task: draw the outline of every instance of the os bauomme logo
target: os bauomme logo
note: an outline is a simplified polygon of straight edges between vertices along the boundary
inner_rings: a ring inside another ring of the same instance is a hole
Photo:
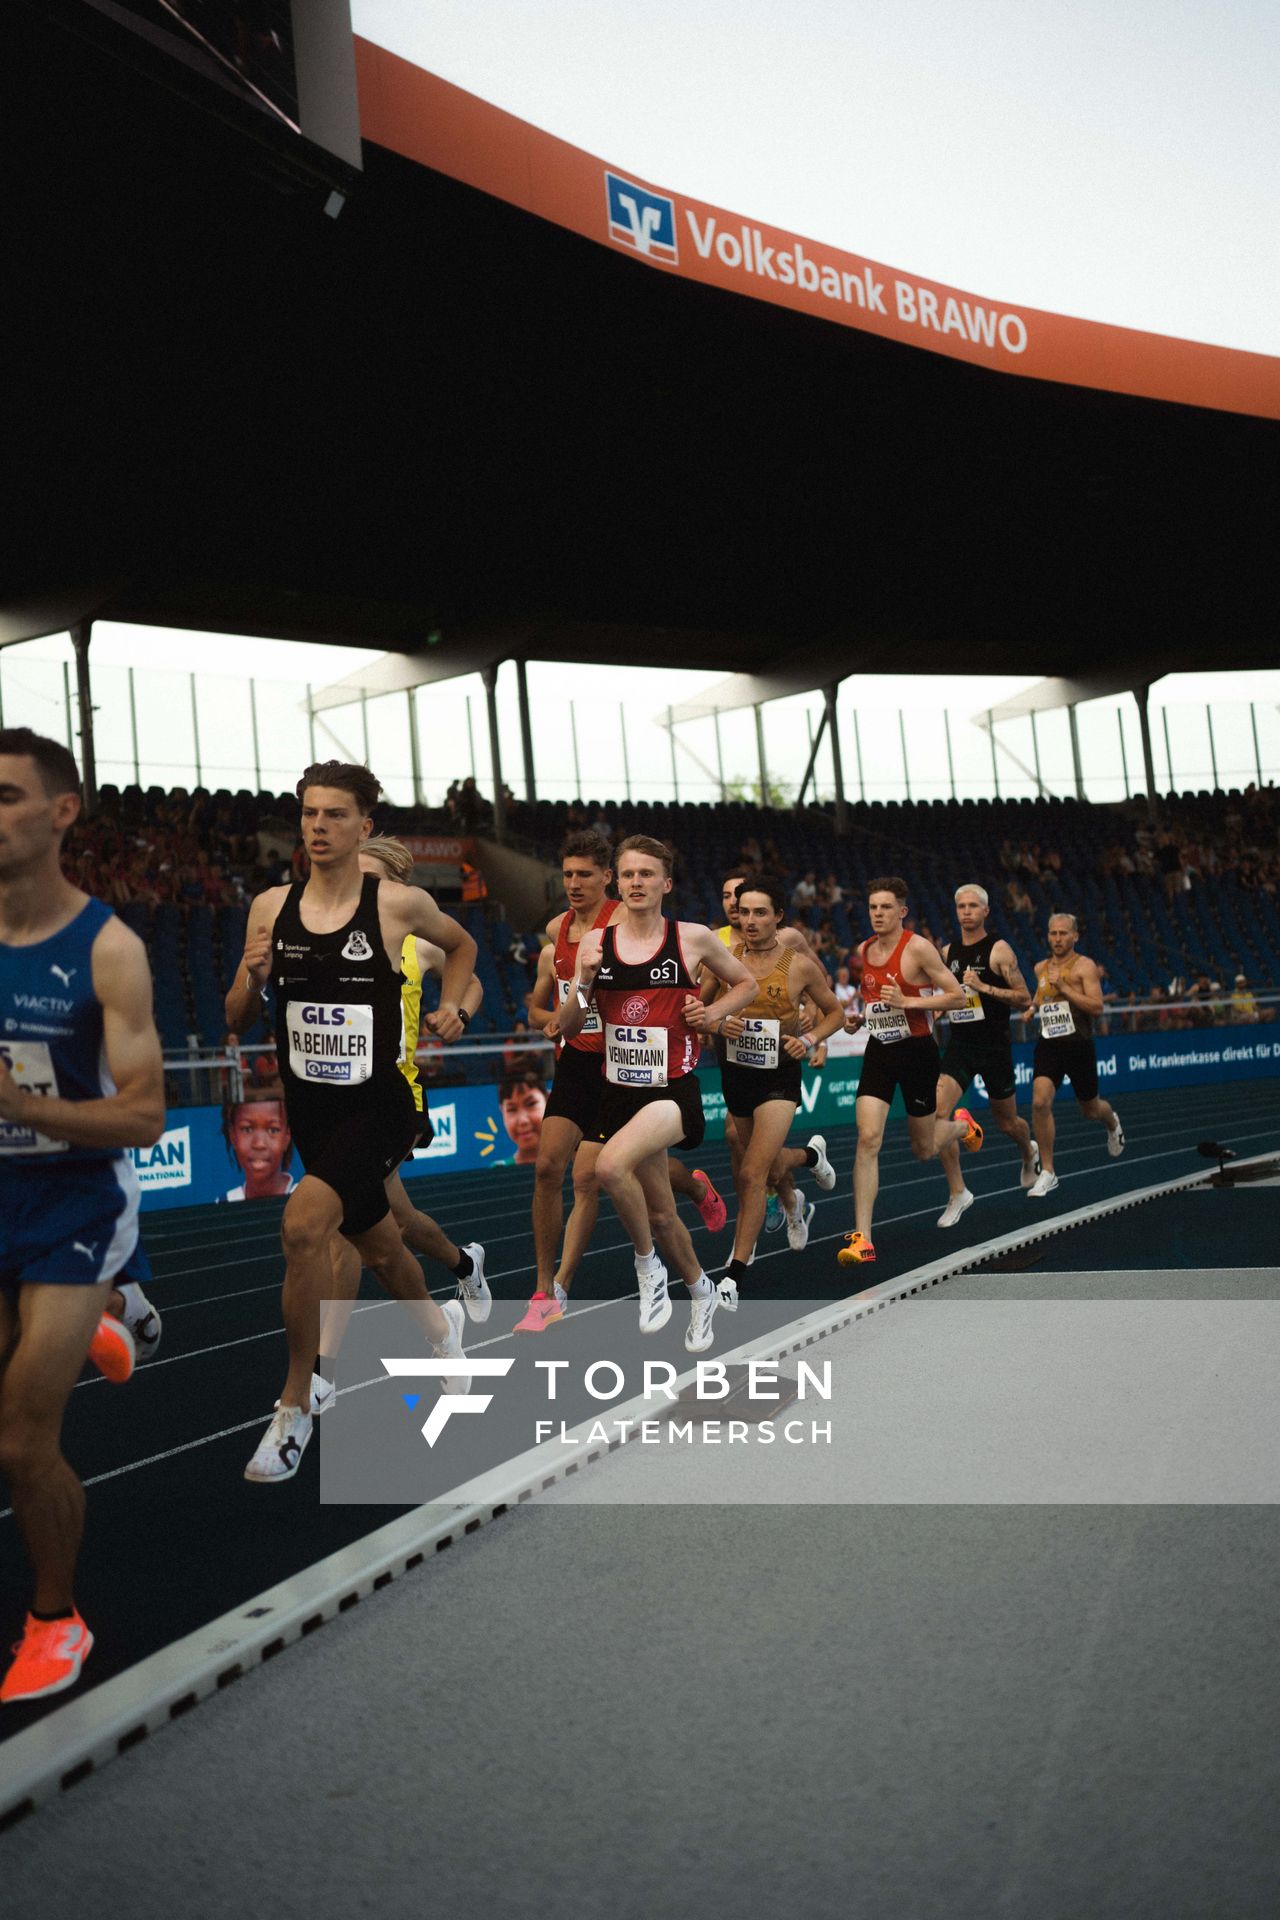
[[[674,202],[670,197],[658,194],[608,170],[605,179],[610,239],[632,248],[647,257],[678,265],[678,256]]]

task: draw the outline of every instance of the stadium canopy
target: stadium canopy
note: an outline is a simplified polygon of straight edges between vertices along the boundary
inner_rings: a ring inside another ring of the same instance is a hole
[[[83,0],[16,2],[0,26],[14,98],[6,118],[9,205],[24,214],[7,262],[10,367],[4,458],[8,563],[0,601],[0,642],[70,628],[85,644],[94,619],[379,647],[393,656],[332,700],[532,659],[694,667],[723,673],[718,707],[834,684],[854,672],[1023,672],[1084,682],[1205,666],[1270,666],[1275,660],[1280,362],[996,305],[640,183],[357,40],[363,170],[303,164],[192,111],[189,100],[70,24]]]

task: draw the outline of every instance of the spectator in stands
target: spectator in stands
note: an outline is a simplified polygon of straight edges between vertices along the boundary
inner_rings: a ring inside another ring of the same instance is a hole
[[[817,898],[817,889],[815,871],[809,870],[796,883],[792,893],[792,907],[803,914],[815,905]]]
[[[843,965],[836,969],[834,992],[843,1012],[847,1016],[861,1011],[861,997],[852,982],[850,967]]]
[[[1255,997],[1249,988],[1246,975],[1239,972],[1235,977],[1230,1016],[1234,1024],[1254,1024],[1259,1022],[1261,1017]]]
[[[824,884],[825,889],[824,906],[833,907],[842,904],[845,898],[845,892],[833,870],[827,874]]]
[[[1034,915],[1034,905],[1023,881],[1016,874],[1010,880],[1005,889],[1006,904],[1010,913],[1029,917]]]
[[[1167,905],[1172,906],[1176,895],[1183,890],[1184,882],[1182,853],[1176,835],[1167,829],[1162,829],[1158,836],[1155,852],[1155,863],[1159,874]]]
[[[744,837],[738,850],[739,858],[751,871],[760,871],[764,857],[759,840],[753,833]]]

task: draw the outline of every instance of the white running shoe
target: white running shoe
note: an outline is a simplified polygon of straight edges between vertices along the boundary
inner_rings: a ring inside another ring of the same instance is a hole
[[[458,1277],[458,1297],[463,1303],[467,1315],[473,1323],[482,1324],[488,1320],[492,1306],[492,1294],[484,1276],[485,1249],[478,1243],[469,1243],[460,1250],[469,1255],[472,1262],[472,1272],[467,1278]]]
[[[1041,1173],[1041,1161],[1038,1147],[1033,1146],[1031,1158],[1022,1162],[1020,1174],[1020,1185],[1025,1189],[1032,1186]]]
[[[736,1281],[726,1274],[718,1283],[717,1290],[721,1310],[732,1313],[738,1311],[739,1299],[739,1291]]]
[[[560,1309],[562,1316],[568,1311],[569,1303],[569,1296],[565,1289],[558,1283],[554,1283],[554,1294],[557,1305]]]
[[[319,1417],[334,1404],[336,1397],[336,1386],[321,1375],[313,1372],[311,1379],[309,1410],[312,1417]],[[275,1409],[279,1411],[281,1403],[278,1399],[274,1404]]]
[[[437,1358],[464,1360],[462,1337],[465,1327],[465,1317],[461,1301],[456,1298],[442,1303],[441,1310],[449,1324],[449,1333],[443,1342],[432,1345],[432,1353]],[[471,1376],[468,1371],[441,1377],[441,1390],[446,1393],[461,1394],[468,1392],[471,1384]]]
[[[685,1349],[692,1353],[706,1352],[713,1344],[713,1323],[715,1312],[721,1304],[721,1297],[716,1287],[711,1287],[704,1297],[691,1296],[690,1303],[691,1311],[689,1324],[684,1339]]]
[[[816,1211],[816,1203],[800,1197],[794,1214],[788,1213],[786,1217],[787,1236],[789,1247],[793,1250],[801,1250],[807,1245],[810,1224]]]
[[[974,1203],[975,1195],[965,1187],[960,1194],[951,1196],[945,1209],[939,1217],[937,1224],[940,1228],[950,1228],[956,1226],[963,1215]]]
[[[162,1318],[135,1281],[119,1287],[124,1308],[118,1317],[133,1337],[137,1363],[141,1364],[154,1358],[161,1344]]]
[[[1119,1157],[1124,1151],[1126,1142],[1123,1130],[1118,1114],[1115,1114],[1116,1124],[1114,1131],[1109,1131],[1107,1137],[1107,1149],[1110,1157]],[[135,1330],[135,1340],[137,1335]]]
[[[296,1474],[303,1453],[311,1437],[313,1422],[310,1414],[295,1406],[284,1406],[277,1409],[256,1451],[244,1471],[245,1480],[262,1483],[274,1483],[289,1479]]]
[[[637,1267],[637,1278],[639,1290],[639,1330],[645,1334],[657,1333],[666,1325],[672,1314],[672,1304],[669,1296],[667,1270],[660,1262],[656,1262],[644,1272]]]
[[[811,1136],[806,1145],[818,1155],[817,1164],[813,1170],[814,1177],[819,1187],[825,1191],[833,1190],[836,1183],[836,1173],[827,1155],[825,1135],[816,1134]]]
[[[1057,1189],[1059,1182],[1055,1172],[1042,1170],[1028,1191],[1028,1198],[1043,1198]]]

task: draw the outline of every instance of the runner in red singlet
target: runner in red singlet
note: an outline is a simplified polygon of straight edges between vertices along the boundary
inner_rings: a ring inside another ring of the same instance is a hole
[[[911,1147],[916,1159],[927,1161],[954,1140],[975,1151],[982,1145],[982,1130],[965,1109],[957,1109],[955,1119],[937,1119],[935,1112],[940,1053],[932,1033],[932,1014],[965,1004],[965,993],[933,945],[906,929],[907,891],[905,881],[892,875],[869,883],[869,913],[873,934],[860,948],[864,1013],[846,1018],[847,1031],[867,1024],[871,1034],[863,1059],[856,1103],[858,1139],[854,1171],[855,1227],[836,1256],[842,1266],[875,1261],[870,1229],[879,1182],[878,1156],[895,1090],[902,1089]]]
[[[576,977],[559,1019],[561,1034],[570,1039],[596,1010],[605,1028],[605,1085],[596,1137],[601,1146],[596,1169],[635,1247],[642,1333],[656,1333],[671,1317],[666,1270],[654,1248],[655,1237],[691,1291],[691,1320],[684,1342],[689,1352],[704,1352],[712,1343],[712,1320],[721,1298],[703,1270],[676,1209],[666,1162],[670,1147],[695,1148],[702,1140],[704,1123],[695,1069],[701,1034],[712,1031],[751,1000],[756,985],[748,969],[703,925],[665,920],[661,904],[671,889],[672,849],[646,836],[633,836],[619,846],[616,859],[624,912],[616,924],[586,933],[579,944]],[[705,966],[730,988],[714,1008],[705,1007],[694,988],[697,967]]]

